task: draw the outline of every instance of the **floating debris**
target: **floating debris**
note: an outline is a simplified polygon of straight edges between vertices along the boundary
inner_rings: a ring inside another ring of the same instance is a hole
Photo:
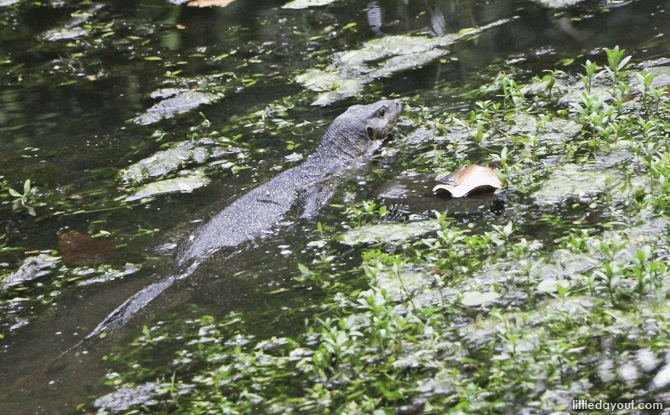
[[[141,187],[134,193],[123,200],[128,202],[150,197],[160,194],[172,193],[176,192],[189,193],[195,189],[206,186],[211,180],[197,171],[195,174],[173,179],[168,179],[147,184]],[[192,172],[185,171],[181,173],[190,173]]]
[[[177,114],[185,112],[204,104],[208,104],[217,101],[224,96],[218,94],[187,91],[170,98],[165,99],[151,107],[145,113],[138,116],[134,119],[134,123],[142,125],[150,125],[164,119],[170,118]]]
[[[323,6],[339,1],[337,0],[294,0],[281,7],[287,9],[304,9],[310,7],[314,7]]]
[[[209,7],[214,6],[221,7],[225,7],[227,6],[235,0],[193,0],[195,1],[191,1],[186,5],[194,7]]]
[[[557,9],[570,7],[575,5],[585,0],[533,0],[533,2],[541,6],[548,8],[552,8]]]
[[[147,407],[158,404],[156,397],[161,394],[160,387],[170,386],[151,382],[131,387],[122,387],[113,392],[103,396],[95,401],[94,406],[101,409],[102,411],[107,410],[114,412],[118,412],[125,411],[135,405],[140,405]]]
[[[618,170],[610,168],[602,169],[590,169],[586,166],[581,166],[574,164],[566,164],[554,169],[549,179],[544,183],[540,189],[532,194],[537,205],[545,205],[560,204],[572,197],[583,203],[590,202],[598,193],[610,190],[613,201],[625,200],[633,195],[639,190],[647,192],[654,187],[654,183],[645,176],[633,177],[627,184]],[[616,162],[624,162],[627,158],[620,159],[617,157]],[[614,161],[608,161],[606,165],[612,165]]]
[[[446,181],[448,184],[439,184],[434,187],[432,191],[444,190],[448,191],[452,196],[457,198],[466,196],[468,194],[489,192],[502,187],[502,183],[495,172],[491,169],[487,167],[476,165],[472,165],[458,170],[458,171],[443,178],[436,178],[440,181]]]
[[[95,238],[87,234],[73,230],[68,231],[59,231],[58,234],[60,238],[57,248],[64,262],[71,263],[81,260],[91,260],[94,264],[98,265],[106,261],[115,249],[115,245],[109,241],[99,238]]]
[[[197,164],[202,163],[211,158],[217,158],[242,152],[244,150],[237,148],[229,148],[224,146],[214,145],[205,145],[200,142],[188,141],[172,144],[169,149],[160,151],[151,156],[131,165],[126,169],[120,172],[119,177],[125,182],[141,183],[150,179],[164,177],[179,170],[183,167],[189,164]]]
[[[45,254],[41,254],[35,257],[30,257],[26,259],[18,270],[12,274],[0,280],[0,285],[4,289],[21,284],[25,282],[30,281],[49,274],[58,263],[61,258]]]
[[[122,269],[116,269],[106,266],[106,271],[101,275],[97,277],[91,278],[81,281],[76,284],[79,286],[84,286],[88,285],[101,283],[109,281],[129,275],[137,272],[141,269],[141,265],[134,264],[130,263],[126,263]],[[80,275],[83,275],[88,272],[89,269],[83,268]],[[75,272],[78,268],[74,270]]]
[[[391,242],[397,242],[409,239],[440,229],[440,225],[437,221],[431,220],[426,221],[397,224],[384,224],[364,226],[356,229],[350,230],[343,235],[341,242],[348,245],[354,245],[360,243]]]
[[[325,70],[311,69],[296,77],[296,81],[309,89],[320,93],[312,105],[326,105],[353,96],[362,91],[364,85],[380,78],[389,76],[397,72],[422,66],[450,53],[446,47],[459,40],[475,37],[486,30],[508,22],[512,19],[502,19],[481,27],[464,29],[457,33],[438,37],[414,36],[401,35],[389,36],[365,42],[360,49],[336,53],[330,57],[331,64]]]
[[[90,32],[84,28],[76,27],[71,28],[60,28],[48,31],[43,35],[44,39],[50,41],[65,40],[77,38],[88,34]]]

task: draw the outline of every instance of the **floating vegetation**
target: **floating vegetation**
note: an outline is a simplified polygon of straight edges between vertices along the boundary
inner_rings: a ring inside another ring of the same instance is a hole
[[[182,176],[178,178],[161,180],[143,185],[123,200],[129,202],[158,195],[178,192],[183,193],[189,193],[198,188],[205,186],[211,181],[199,171],[189,171],[185,170],[181,172]]]
[[[143,114],[137,116],[134,120],[135,124],[146,125],[152,124],[164,119],[170,118],[180,113],[186,112],[205,104],[209,104],[223,98],[223,95],[210,93],[186,91],[161,101],[150,108]]]
[[[500,296],[500,294],[496,292],[488,292],[470,291],[466,291],[461,299],[461,303],[466,306],[481,306],[488,303],[496,301]]]
[[[17,271],[5,277],[0,280],[4,289],[32,281],[49,274],[53,268],[57,266],[60,261],[60,258],[46,254],[41,254],[37,256],[26,258],[23,263]]]
[[[352,245],[359,243],[388,242],[399,242],[408,239],[439,229],[439,224],[431,221],[422,221],[420,222],[414,222],[407,224],[386,224],[370,225],[348,231],[342,235],[342,243]]]
[[[459,33],[437,37],[413,36],[402,35],[385,37],[365,42],[360,49],[333,54],[330,59],[331,63],[324,69],[311,69],[296,77],[296,81],[309,89],[320,93],[312,105],[326,105],[355,95],[361,91],[365,85],[379,78],[392,75],[397,72],[419,67],[450,53],[446,47],[457,41],[474,37],[486,30],[507,23],[511,19],[504,19],[477,28],[463,29]]]
[[[178,172],[182,167],[192,164],[201,164],[212,158],[216,159],[224,156],[237,154],[244,151],[242,149],[219,145],[214,141],[209,141],[197,142],[191,141],[181,142],[171,145],[169,149],[156,152],[155,154],[148,158],[138,161],[121,172],[119,176],[125,183],[141,183],[151,179],[166,177],[168,174]]]
[[[564,202],[572,197],[583,202],[590,202],[592,198],[606,190],[610,191],[614,190],[615,201],[621,201],[635,196],[636,192],[648,189],[655,184],[647,177],[635,177],[626,182],[618,170],[604,169],[591,169],[587,166],[580,167],[574,164],[566,164],[552,171],[551,176],[533,196],[538,204],[556,204]]]
[[[14,199],[12,203],[12,210],[16,210],[23,209],[27,210],[31,216],[36,216],[36,212],[34,206],[35,202],[34,201],[35,195],[37,192],[37,188],[31,185],[31,180],[27,179],[24,183],[23,194],[13,189],[8,187],[6,188],[9,195],[13,197]]]

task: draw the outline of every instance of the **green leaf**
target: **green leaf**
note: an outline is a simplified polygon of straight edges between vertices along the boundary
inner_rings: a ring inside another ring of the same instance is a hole
[[[309,275],[311,273],[309,269],[305,265],[298,263],[298,267],[301,273],[301,274],[305,275]]]
[[[400,391],[396,390],[393,391],[386,387],[382,381],[378,381],[376,384],[377,387],[389,401],[394,401],[406,398],[405,397]],[[387,384],[390,385],[395,386],[390,383]]]
[[[507,159],[508,150],[505,146],[501,152],[500,157],[502,163],[506,163]]]
[[[512,221],[509,221],[507,225],[505,226],[503,230],[505,235],[508,236],[513,232],[513,225]]]
[[[632,56],[627,56],[629,57],[624,58],[622,62],[618,65],[618,66],[619,71],[621,69],[628,63]]]
[[[566,295],[570,290],[569,285],[568,287],[564,287],[564,286],[557,282],[555,286],[560,297],[565,297]]]
[[[8,188],[9,194],[14,197],[21,197],[22,195],[13,189],[12,188]]]
[[[235,166],[232,167],[231,170],[233,174],[236,174],[240,171],[245,169],[249,169],[252,167],[250,166],[245,166],[243,167],[235,165]]]
[[[636,257],[637,255],[637,259],[641,262],[645,262],[643,261],[647,258],[646,257],[645,253],[641,250],[637,250]]]

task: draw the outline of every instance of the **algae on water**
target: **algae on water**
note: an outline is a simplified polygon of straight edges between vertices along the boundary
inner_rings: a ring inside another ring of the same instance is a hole
[[[432,231],[440,230],[440,225],[437,221],[431,220],[426,221],[412,222],[406,224],[402,223],[370,225],[347,231],[342,237],[342,243],[349,245],[354,245],[360,243],[389,242],[398,242],[419,236]]]
[[[311,69],[296,77],[296,81],[309,89],[320,93],[312,105],[326,105],[353,96],[362,90],[365,85],[377,79],[405,70],[419,67],[450,53],[446,47],[459,40],[470,38],[481,33],[486,30],[507,23],[511,19],[502,19],[495,22],[477,28],[463,29],[459,33],[436,37],[400,35],[384,37],[365,42],[360,49],[337,53],[330,57],[331,64],[324,69]]]
[[[197,92],[185,91],[187,92],[180,93],[173,97],[165,99],[154,105],[145,112],[134,119],[134,123],[142,125],[149,125],[157,122],[163,119],[171,118],[177,114],[189,111],[202,105],[211,103],[221,99],[223,95],[211,93]]]
[[[619,201],[628,198],[639,189],[648,189],[651,185],[651,181],[643,176],[632,178],[628,186],[624,182],[622,175],[615,169],[605,169],[589,170],[575,164],[566,164],[553,170],[550,179],[541,184],[541,188],[532,194],[536,204],[541,205],[559,204],[571,197],[575,197],[581,200],[588,201],[597,194],[613,188],[619,189],[611,196]],[[609,186],[605,180],[610,180]]]
[[[206,145],[203,143],[192,141],[185,141],[171,145],[170,149],[159,151],[149,157],[133,164],[126,169],[121,171],[119,175],[124,182],[130,182],[141,183],[149,179],[154,178],[163,177],[178,170],[191,163],[198,164],[202,163],[211,158],[219,158],[227,155],[236,154],[243,151],[242,149],[225,147],[220,145]]]
[[[37,256],[26,258],[23,263],[17,271],[0,280],[0,284],[4,289],[32,281],[46,275],[50,274],[60,261],[60,257],[58,257],[46,254],[41,254]]]
[[[205,186],[210,183],[210,179],[206,177],[199,172],[194,172],[194,174],[172,179],[168,179],[150,183],[142,186],[136,191],[124,199],[125,202],[129,202],[162,194],[181,192],[179,193],[189,193],[198,188]]]

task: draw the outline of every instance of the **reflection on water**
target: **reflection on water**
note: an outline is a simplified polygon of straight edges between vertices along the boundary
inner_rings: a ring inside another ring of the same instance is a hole
[[[97,392],[104,369],[99,360],[116,343],[133,336],[134,332],[122,332],[51,362],[89,333],[111,311],[136,292],[171,273],[173,251],[154,253],[160,242],[182,243],[197,226],[192,220],[206,220],[256,184],[272,177],[293,151],[311,154],[328,123],[353,103],[353,99],[320,108],[309,107],[312,96],[293,98],[304,91],[292,81],[298,72],[327,62],[331,53],[354,49],[363,41],[394,34],[442,35],[512,17],[513,21],[483,33],[474,40],[457,44],[446,58],[381,80],[362,93],[365,102],[375,101],[372,92],[409,97],[419,95],[426,105],[467,108],[468,103],[446,95],[449,88],[478,85],[491,64],[505,62],[530,76],[548,69],[579,70],[578,64],[562,67],[560,61],[583,53],[591,59],[594,51],[619,44],[639,60],[662,56],[668,46],[663,34],[669,30],[664,1],[626,2],[602,12],[600,2],[587,1],[565,10],[548,9],[528,1],[508,1],[491,4],[475,1],[351,1],[305,10],[283,10],[281,1],[237,0],[225,8],[192,8],[159,0],[82,4],[69,1],[48,5],[26,4],[0,7],[1,32],[0,111],[0,174],[16,189],[29,177],[40,190],[44,206],[38,207],[38,221],[0,204],[0,245],[50,252],[58,246],[57,232],[65,227],[79,232],[110,231],[114,245],[125,245],[115,252],[114,266],[136,261],[145,267],[141,272],[100,284],[66,286],[35,295],[28,301],[9,301],[23,294],[14,291],[1,298],[0,413],[59,413]],[[282,227],[266,237],[218,256],[139,317],[136,326],[188,309],[193,302],[211,314],[224,315],[229,311],[269,305],[254,287],[276,284],[289,277],[296,261],[280,254],[288,245],[297,255],[311,237],[311,226],[296,219],[297,225]],[[250,155],[229,157],[247,169],[213,175],[213,184],[195,193],[161,197],[149,203],[120,207],[113,199],[126,196],[117,179],[118,171],[157,152],[164,143],[195,139],[224,128]],[[130,122],[161,102],[162,96],[151,93],[165,89],[212,92],[224,97],[217,102],[143,126]],[[285,98],[292,100],[286,118],[294,123],[286,129],[256,128],[244,117]],[[339,202],[350,192],[372,196],[381,183],[397,175],[404,168],[390,160],[382,176],[372,179],[368,169],[346,183]],[[0,256],[4,269],[15,270],[26,255],[21,250]],[[163,240],[138,237],[140,230],[160,229]],[[343,219],[337,212],[325,212],[318,221],[336,223]],[[287,149],[288,140],[298,147]]]

